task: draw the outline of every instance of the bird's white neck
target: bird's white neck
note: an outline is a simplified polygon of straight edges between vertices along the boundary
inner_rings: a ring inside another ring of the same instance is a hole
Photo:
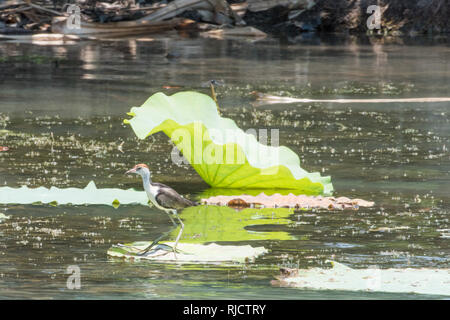
[[[145,190],[150,200],[154,203],[155,203],[155,196],[156,196],[158,192],[158,188],[154,186],[152,186],[152,182],[150,172],[145,172],[142,176],[144,190]]]
[[[149,172],[142,175],[143,185],[145,191],[149,199],[153,204],[153,205],[162,210],[166,210],[166,209],[160,206],[157,202],[155,198],[158,194],[159,187],[155,186],[152,185],[151,177]]]
[[[145,173],[141,176],[142,178],[144,190],[148,193],[151,187],[151,182],[152,184],[150,173]]]

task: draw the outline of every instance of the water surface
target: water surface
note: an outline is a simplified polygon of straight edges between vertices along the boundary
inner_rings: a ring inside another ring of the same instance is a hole
[[[223,116],[231,118],[242,128],[280,128],[280,144],[288,146],[300,156],[302,168],[331,176],[336,196],[356,197],[377,202],[375,207],[356,211],[322,211],[282,212],[274,209],[274,220],[267,218],[261,224],[245,220],[240,227],[247,235],[244,241],[231,236],[215,240],[220,244],[247,244],[269,248],[269,253],[245,265],[185,265],[129,262],[108,258],[105,252],[112,244],[153,239],[172,226],[166,214],[144,206],[89,206],[1,205],[0,212],[12,217],[0,223],[0,298],[46,298],[195,299],[224,298],[286,299],[431,298],[425,295],[313,291],[274,287],[270,283],[281,266],[301,267],[331,267],[324,261],[332,259],[354,268],[449,268],[449,234],[450,103],[403,103],[369,104],[303,103],[254,106],[250,92],[255,90],[270,94],[314,99],[448,97],[450,78],[450,53],[447,40],[437,39],[398,40],[393,43],[339,37],[293,39],[286,41],[267,39],[259,42],[172,37],[108,41],[85,41],[59,46],[41,46],[0,41],[0,145],[10,147],[9,152],[0,152],[0,184],[7,186],[83,187],[93,179],[99,187],[131,188],[142,189],[140,179],[122,174],[136,163],[147,163],[152,169],[155,180],[169,185],[190,198],[198,197],[209,188],[191,167],[172,164],[170,155],[173,146],[161,132],[144,141],[138,140],[130,128],[122,123],[131,106],[141,105],[151,94],[161,91],[167,94],[189,89],[209,93],[203,82],[212,79],[221,79],[226,85],[217,88]],[[65,268],[74,264],[81,267],[81,290],[67,290]],[[193,229],[215,224],[220,229],[227,219],[205,220],[200,210],[196,219],[185,216],[186,224],[191,222]]]

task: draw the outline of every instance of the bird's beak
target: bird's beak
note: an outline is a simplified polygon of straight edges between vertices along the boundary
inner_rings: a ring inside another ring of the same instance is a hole
[[[124,173],[127,174],[132,173],[136,173],[136,169],[134,168],[131,169]]]

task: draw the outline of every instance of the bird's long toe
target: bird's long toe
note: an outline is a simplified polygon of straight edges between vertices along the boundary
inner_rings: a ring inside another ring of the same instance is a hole
[[[137,251],[141,251],[142,249],[137,248],[137,247],[125,245],[123,244],[119,244],[111,246],[114,248],[124,248],[130,250]]]

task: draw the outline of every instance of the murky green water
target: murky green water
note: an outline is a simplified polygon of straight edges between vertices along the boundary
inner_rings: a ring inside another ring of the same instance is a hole
[[[291,299],[326,298],[430,298],[424,295],[311,291],[275,287],[270,284],[280,265],[295,267],[328,267],[325,261],[331,259],[355,268],[379,267],[384,268],[449,268],[450,160],[450,103],[333,104],[324,103],[254,106],[249,93],[256,90],[272,94],[319,99],[358,98],[400,98],[448,96],[450,79],[450,52],[447,40],[424,39],[404,44],[379,44],[353,39],[297,39],[297,44],[270,39],[257,42],[175,38],[168,39],[85,42],[61,46],[42,46],[9,42],[0,42],[0,145],[11,149],[0,153],[0,184],[13,187],[30,186],[84,187],[92,179],[98,187],[141,188],[141,180],[122,174],[136,163],[147,163],[153,170],[154,180],[168,184],[191,198],[201,195],[208,187],[190,166],[175,166],[170,159],[171,143],[161,134],[139,142],[131,129],[122,123],[130,107],[140,105],[152,94],[159,91],[170,93],[190,89],[208,93],[201,85],[209,79],[221,79],[227,85],[217,88],[223,116],[231,118],[242,128],[280,128],[280,142],[299,154],[304,169],[331,175],[337,196],[357,197],[377,202],[375,207],[356,211],[274,212],[276,219],[255,223],[246,219],[240,227],[247,236],[246,241],[224,237],[218,244],[247,244],[267,247],[271,252],[246,265],[186,265],[128,262],[107,258],[106,251],[112,244],[153,239],[172,226],[166,214],[144,206],[88,206],[0,205],[0,212],[12,217],[0,223],[0,298],[153,298],[157,299],[258,298]],[[68,265],[79,265],[82,274],[80,291],[66,289]],[[193,229],[209,222],[199,216],[185,216],[185,224],[193,223]],[[218,229],[227,219],[217,219]]]

